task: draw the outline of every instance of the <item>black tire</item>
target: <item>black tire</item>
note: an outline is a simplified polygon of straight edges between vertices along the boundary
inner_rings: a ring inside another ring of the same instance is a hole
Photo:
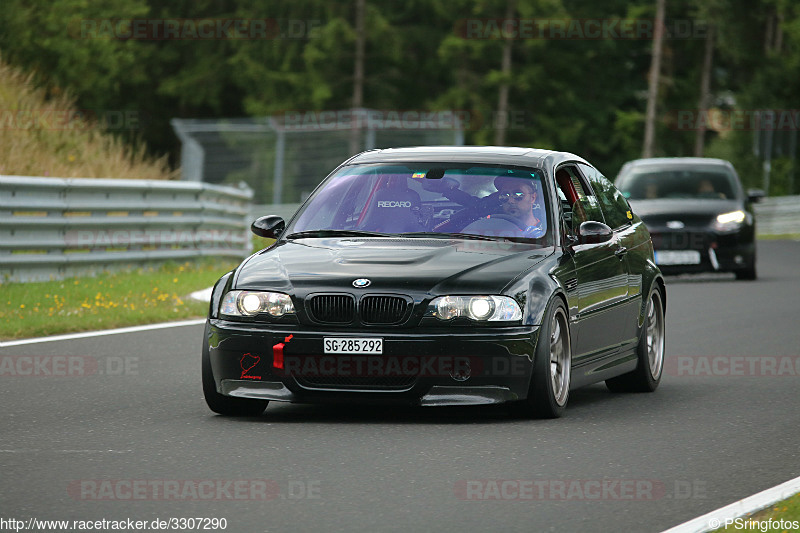
[[[532,374],[527,399],[512,404],[512,410],[518,415],[539,418],[557,418],[563,415],[568,401],[571,376],[571,364],[572,360],[568,313],[562,299],[555,297],[544,314],[535,353]]]
[[[744,269],[735,271],[736,279],[741,280],[750,281],[758,279],[757,278],[755,255],[754,254],[748,263],[748,266]]]
[[[661,294],[658,287],[654,287],[649,296],[645,314],[645,319],[637,348],[637,369],[617,377],[606,380],[607,388],[613,392],[652,392],[656,390],[659,384],[663,373],[666,335],[664,311]]]
[[[258,400],[239,398],[234,398],[222,395],[217,392],[210,361],[208,342],[208,324],[204,332],[202,355],[202,381],[204,397],[209,408],[214,412],[222,415],[231,416],[257,416],[263,413],[269,404],[269,400]]]

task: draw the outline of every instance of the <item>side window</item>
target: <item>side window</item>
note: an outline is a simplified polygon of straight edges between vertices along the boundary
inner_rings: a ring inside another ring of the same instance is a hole
[[[594,190],[607,223],[613,230],[624,226],[630,224],[631,218],[630,214],[631,212],[630,207],[623,195],[603,176],[595,169],[588,165],[580,164],[581,171],[585,174]]]
[[[586,186],[586,182],[585,180],[573,165],[563,166],[562,168],[569,176],[581,199],[582,198],[588,196],[592,196],[593,194],[590,188]]]
[[[591,189],[585,186],[585,181],[574,165],[566,165],[559,168],[556,172],[556,180],[559,191],[564,196],[565,216],[567,226],[574,234],[581,223],[588,221],[606,222],[596,197],[592,193]]]

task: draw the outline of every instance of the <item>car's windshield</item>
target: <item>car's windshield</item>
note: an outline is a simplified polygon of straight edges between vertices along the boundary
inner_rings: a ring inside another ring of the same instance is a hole
[[[313,236],[313,231],[330,230],[402,234],[409,236],[441,236],[457,234],[509,239],[540,245],[552,245],[552,234],[547,197],[540,170],[487,165],[459,164],[378,164],[345,166],[328,178],[309,200],[285,235]]]
[[[635,169],[621,178],[617,185],[626,197],[632,200],[674,198],[726,199],[736,199],[736,189],[733,176],[721,169],[683,168],[649,168]]]

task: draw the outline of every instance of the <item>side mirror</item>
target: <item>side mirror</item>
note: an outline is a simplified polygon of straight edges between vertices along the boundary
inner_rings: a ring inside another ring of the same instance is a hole
[[[613,230],[607,225],[603,223],[595,221],[586,221],[579,226],[578,233],[579,244],[597,244],[609,241],[613,235]]]
[[[251,224],[251,231],[256,235],[260,237],[275,239],[279,238],[285,228],[285,222],[281,217],[274,215],[259,217]]]
[[[765,192],[760,189],[748,189],[747,194],[749,201],[753,203],[758,203],[765,196]]]

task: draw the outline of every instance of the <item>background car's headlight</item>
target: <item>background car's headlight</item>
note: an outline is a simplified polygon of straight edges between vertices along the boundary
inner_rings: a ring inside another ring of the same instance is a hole
[[[477,321],[513,321],[520,320],[522,316],[521,310],[515,299],[505,296],[442,296],[434,299],[429,305],[426,316],[431,316],[443,320],[449,320],[458,317],[465,317]]]
[[[234,290],[225,294],[220,305],[220,313],[225,315],[234,316],[251,316],[265,312],[274,317],[280,317],[286,314],[292,314],[295,312],[291,298],[287,295],[282,293],[255,291],[246,291]]]
[[[747,216],[745,212],[741,210],[725,213],[718,215],[712,225],[713,228],[718,231],[730,231],[738,229],[745,220]]]

